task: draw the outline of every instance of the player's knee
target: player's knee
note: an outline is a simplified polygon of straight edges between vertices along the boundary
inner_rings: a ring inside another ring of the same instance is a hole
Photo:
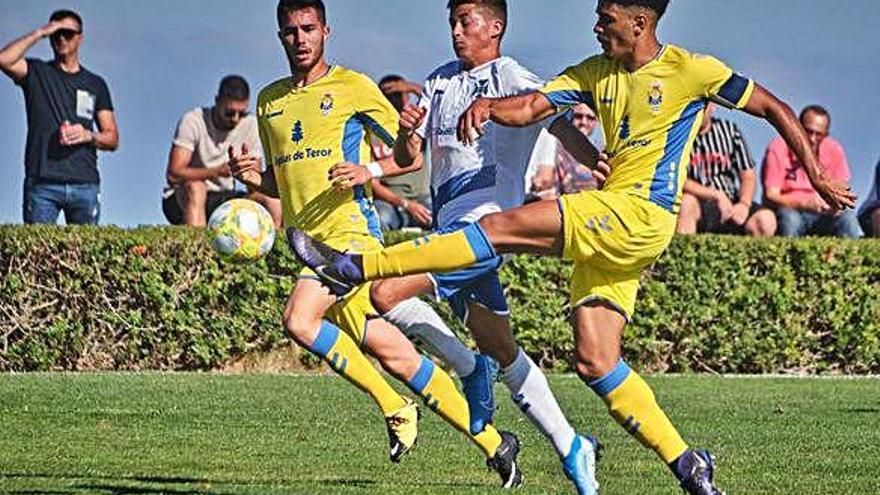
[[[579,350],[576,354],[576,361],[575,365],[577,373],[582,380],[586,382],[591,382],[606,375],[608,373],[613,370],[620,358],[616,356],[606,356],[587,350]]]
[[[286,308],[283,317],[283,326],[288,335],[301,346],[309,346],[314,342],[317,332],[319,322],[313,322],[308,318],[303,318],[297,315],[293,308]]]
[[[494,213],[485,216],[479,220],[479,224],[492,242],[496,237],[505,235],[505,228],[516,222],[507,221],[498,213]]]
[[[371,302],[374,307],[379,313],[384,315],[396,307],[399,301],[394,289],[394,284],[383,280],[372,283],[370,290],[370,294]]]

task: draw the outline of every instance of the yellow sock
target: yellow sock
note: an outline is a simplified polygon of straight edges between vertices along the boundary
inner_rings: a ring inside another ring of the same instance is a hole
[[[655,451],[667,465],[685,452],[688,447],[657,402],[653,392],[645,381],[624,362],[620,361],[616,368],[604,377],[590,383],[590,387],[605,401],[613,418],[646,447]]]
[[[373,280],[381,278],[389,278],[420,273],[453,271],[468,267],[476,262],[493,258],[496,254],[484,232],[477,222],[461,230],[446,234],[434,234],[398,244],[377,252],[363,254],[363,269],[366,280]]]
[[[324,321],[314,342],[309,350],[326,361],[334,371],[371,396],[385,415],[395,412],[406,405],[404,398],[393,389],[361,351],[351,337],[329,322]]]
[[[483,451],[487,458],[492,458],[502,442],[501,436],[492,425],[487,425],[483,431],[476,435],[469,435],[469,410],[466,401],[456,388],[454,383],[447,373],[436,366],[427,358],[423,358],[422,365],[415,375],[408,383],[411,390],[423,398],[426,405],[458,430],[468,435],[471,440]]]

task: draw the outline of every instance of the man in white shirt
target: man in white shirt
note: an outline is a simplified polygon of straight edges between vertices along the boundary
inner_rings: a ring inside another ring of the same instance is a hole
[[[458,58],[434,71],[427,79],[418,105],[406,105],[401,113],[401,128],[394,150],[396,163],[406,166],[418,157],[426,141],[430,152],[434,223],[440,233],[459,230],[487,215],[521,205],[524,199],[526,167],[541,125],[519,128],[489,125],[481,139],[472,146],[461,144],[456,134],[459,116],[478,97],[503,97],[531,92],[542,86],[543,81],[511,58],[501,56],[500,44],[507,25],[507,6],[504,0],[451,0],[449,4],[453,46]],[[423,311],[412,304],[410,297],[426,294],[447,300],[471,332],[482,352],[497,360],[501,367],[501,379],[522,411],[551,442],[562,460],[565,473],[578,484],[594,478],[585,471],[591,468],[597,445],[593,439],[578,435],[562,413],[541,370],[516,344],[510,327],[508,306],[498,276],[502,259],[498,257],[458,272],[425,274],[375,282],[371,291],[373,303],[386,319],[419,340],[429,340],[451,332],[436,314]],[[481,354],[455,369],[461,378],[470,410],[471,432],[481,431],[492,418],[494,407],[491,386],[485,386],[484,376],[490,373],[491,361]],[[446,362],[464,361],[448,357],[464,354],[466,350],[456,341],[447,339],[433,346]]]
[[[236,151],[249,150],[254,154],[260,155],[262,151],[255,117],[249,114],[249,87],[245,79],[231,74],[222,80],[213,107],[197,108],[185,114],[179,122],[173,141],[166,172],[168,184],[163,193],[163,211],[168,221],[174,225],[204,226],[211,213],[225,201],[234,198],[247,196],[266,207],[275,221],[276,227],[280,227],[281,213],[280,201],[257,192],[249,194],[237,190],[228,165],[230,147]]]

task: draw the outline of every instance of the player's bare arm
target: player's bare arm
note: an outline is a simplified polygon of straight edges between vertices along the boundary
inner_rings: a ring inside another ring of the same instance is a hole
[[[60,29],[70,27],[63,21],[53,21],[13,41],[0,50],[0,69],[9,77],[15,81],[21,81],[27,76],[28,68],[27,63],[24,57],[27,51],[40,40],[50,36]]]
[[[830,179],[823,174],[816,156],[812,150],[809,139],[802,127],[797,117],[790,107],[761,86],[756,84],[755,89],[744,110],[752,115],[763,118],[773,125],[802,163],[810,181],[817,192],[830,207],[835,210],[843,210],[849,208],[854,208],[857,198],[846,183]]]
[[[510,127],[524,127],[544,119],[554,114],[557,110],[544,95],[539,92],[535,92],[516,96],[503,98],[479,98],[460,117],[458,128],[458,139],[465,144],[473,144],[474,140],[484,134],[483,125],[490,120],[499,124]]]
[[[394,145],[394,156],[396,163],[402,166],[409,167],[414,161],[422,156],[423,138],[416,133],[416,129],[420,127],[425,118],[427,113],[427,109],[411,104],[406,104],[402,110],[400,116],[398,137]]]

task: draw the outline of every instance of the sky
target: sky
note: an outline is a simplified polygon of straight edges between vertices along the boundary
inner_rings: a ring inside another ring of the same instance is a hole
[[[259,88],[288,74],[288,68],[276,36],[275,0],[3,0],[0,21],[0,46],[44,24],[52,10],[71,7],[84,17],[83,65],[108,81],[120,130],[120,150],[98,156],[102,182],[102,223],[127,227],[165,223],[160,203],[171,139],[178,119],[189,109],[212,104],[221,77],[234,73],[246,76],[255,95]],[[852,187],[865,198],[880,151],[880,83],[880,33],[874,25],[880,16],[880,3],[876,0],[827,1],[821,0],[673,0],[660,28],[661,41],[717,56],[739,72],[762,83],[798,111],[807,104],[820,103],[832,113],[832,135],[844,145],[853,175]],[[418,80],[453,58],[444,0],[325,0],[332,32],[327,51],[330,61],[365,73],[377,80],[390,72]],[[509,0],[510,22],[502,51],[545,78],[600,51],[592,32],[595,0]],[[21,223],[26,123],[22,91],[7,78],[0,76],[0,165],[7,179],[0,182],[0,223]],[[768,124],[739,113],[718,113],[739,123],[758,164],[775,132]],[[27,55],[45,59],[52,57],[48,41],[40,41]]]

